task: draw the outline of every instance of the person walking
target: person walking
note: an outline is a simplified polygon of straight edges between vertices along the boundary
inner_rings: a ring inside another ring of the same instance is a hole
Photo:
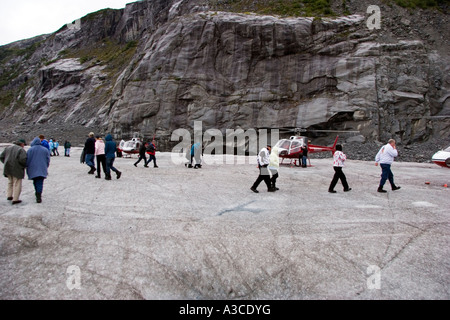
[[[97,173],[96,178],[101,178],[101,167],[106,176],[106,165],[105,148],[105,144],[103,140],[100,136],[96,136],[95,149],[95,154],[97,162]]]
[[[85,163],[92,169],[87,173],[90,174],[94,174],[96,170],[94,161],[95,157],[95,143],[96,141],[94,137],[94,133],[90,132],[85,144],[83,152],[85,157]]]
[[[107,180],[111,180],[111,173],[110,175],[111,170],[115,172],[116,172],[116,178],[118,179],[120,178],[122,173],[117,169],[113,166],[116,154],[117,148],[116,144],[111,135],[112,134],[108,134],[105,138],[106,141],[105,146],[106,168],[105,179]]]
[[[39,134],[40,141],[41,139],[41,144],[49,150],[50,150],[51,152],[49,143],[45,138],[45,136],[41,134],[40,136]]]
[[[53,139],[51,138],[48,143],[49,143],[50,156],[54,156],[55,154]]]
[[[250,189],[254,192],[256,193],[260,192],[256,189],[263,180],[268,188],[268,192],[272,192],[276,191],[271,187],[270,173],[268,169],[268,167],[270,163],[269,156],[271,148],[271,146],[267,144],[267,147],[261,149],[257,157],[258,166],[259,170],[259,175],[258,177]]]
[[[379,163],[382,170],[379,186],[377,192],[384,193],[388,192],[382,188],[388,179],[390,181],[391,187],[393,191],[397,190],[401,188],[400,186],[396,186],[394,182],[394,176],[391,170],[391,166],[394,161],[394,158],[398,156],[398,152],[396,146],[396,142],[394,139],[390,139],[387,144],[380,148],[375,158],[375,164],[377,167]]]
[[[271,188],[275,191],[279,190],[280,189],[276,187],[276,181],[279,176],[279,156],[278,147],[275,146],[271,151],[270,153],[269,160],[269,165],[268,167],[270,171],[271,175],[271,181],[270,179],[271,184]]]
[[[71,144],[70,142],[66,140],[64,144],[65,154],[66,157],[70,157]]]
[[[147,166],[146,149],[146,145],[145,143],[141,143],[139,150],[139,156],[138,160],[134,163],[134,165],[136,168],[138,163],[139,164],[141,160],[144,160],[144,167],[149,167]]]
[[[154,139],[152,142],[149,142],[146,150],[149,155],[149,157],[148,161],[145,166],[148,167],[148,164],[153,161],[154,163],[154,168],[158,168],[157,164],[156,163],[156,147]]]
[[[24,151],[25,142],[22,138],[21,140],[16,141],[13,145],[6,147],[0,156],[0,160],[4,165],[4,170],[3,172],[4,176],[8,178],[7,196],[7,200],[12,201],[12,204],[18,204],[22,202],[19,198],[22,190],[22,182],[24,178],[25,174],[25,170],[27,162],[27,154],[25,150]]]
[[[351,188],[349,188],[347,180],[345,175],[343,171],[343,169],[345,166],[346,155],[342,152],[342,146],[340,145],[336,145],[336,150],[334,154],[333,155],[333,166],[335,173],[329,187],[328,191],[331,193],[337,193],[334,189],[338,181],[340,180],[343,186],[344,190],[344,192],[347,192],[351,190]]]
[[[42,196],[44,180],[47,178],[48,172],[48,168],[50,164],[50,151],[46,147],[42,146],[41,141],[38,136],[31,142],[31,146],[27,153],[27,174],[29,179],[34,181],[33,182],[35,190],[36,202],[41,204],[42,200]]]
[[[59,142],[55,139],[54,140],[54,147],[53,152],[54,150],[54,155],[59,156],[59,149],[58,151],[59,146]]]
[[[190,165],[187,167],[192,168],[193,166],[194,158],[196,163],[194,166],[194,169],[202,168],[201,160],[202,150],[202,146],[200,142],[197,142],[192,145],[190,153]]]

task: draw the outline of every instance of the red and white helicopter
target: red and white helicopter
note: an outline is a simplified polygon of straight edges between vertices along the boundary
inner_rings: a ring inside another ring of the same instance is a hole
[[[138,154],[141,146],[143,142],[140,139],[136,133],[135,133],[132,139],[128,141],[126,141],[122,139],[118,147],[118,151],[129,155],[130,156],[133,154]]]
[[[302,162],[303,153],[302,148],[307,148],[308,155],[310,154],[322,152],[331,152],[332,156],[336,150],[336,147],[339,136],[336,136],[335,140],[332,146],[326,146],[311,144],[310,138],[309,138],[300,134],[303,132],[309,131],[314,132],[336,132],[355,133],[359,133],[359,131],[348,131],[326,130],[309,130],[297,128],[293,129],[288,129],[288,131],[292,131],[296,134],[288,139],[282,139],[278,141],[274,147],[278,147],[279,156],[282,160],[281,159],[281,164],[283,164],[284,159],[290,159],[290,165],[294,161],[295,166],[300,166]],[[311,166],[310,161],[308,157],[309,166]]]
[[[450,168],[450,146],[448,146],[448,147],[435,153],[432,157],[432,162],[442,167]]]
[[[282,160],[281,163],[283,164],[284,159],[290,159],[292,164],[293,159],[296,166],[297,159],[299,162],[299,166],[302,161],[303,153],[302,148],[306,147],[308,154],[316,153],[321,152],[331,152],[332,156],[336,150],[336,145],[338,140],[338,136],[336,136],[333,146],[325,146],[315,145],[311,144],[308,137],[302,136],[292,136],[288,139],[283,139],[279,140],[275,146],[278,148],[279,156]],[[311,166],[310,161],[309,164]]]

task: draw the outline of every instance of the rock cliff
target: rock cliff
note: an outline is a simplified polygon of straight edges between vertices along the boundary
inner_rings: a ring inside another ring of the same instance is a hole
[[[380,7],[381,29],[369,29],[372,12],[367,12],[368,2],[346,1],[346,14],[329,17],[292,17],[220,11],[216,1],[178,1],[155,0],[130,3],[122,10],[106,9],[86,16],[72,25],[64,26],[55,33],[13,43],[0,48],[0,123],[3,129],[1,139],[7,142],[19,136],[29,139],[40,133],[81,143],[89,131],[114,134],[116,139],[129,138],[136,132],[146,139],[156,137],[162,150],[171,148],[170,136],[178,128],[192,129],[194,121],[202,121],[203,129],[216,128],[225,133],[225,129],[275,127],[306,128],[313,134],[313,129],[348,131],[359,131],[359,133],[340,133],[344,140],[364,142],[383,141],[393,136],[404,146],[431,141],[450,142],[450,63],[448,34],[449,24],[446,8],[411,11],[379,1],[372,1]],[[335,0],[333,10],[339,12],[339,2]]]

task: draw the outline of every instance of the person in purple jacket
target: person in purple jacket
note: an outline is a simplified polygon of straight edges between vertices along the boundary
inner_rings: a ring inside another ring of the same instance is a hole
[[[35,190],[35,194],[37,203],[42,203],[42,196],[44,180],[47,178],[48,172],[48,168],[50,164],[50,150],[43,146],[39,137],[33,139],[30,145],[31,146],[27,153],[27,166],[26,170],[29,179],[34,181],[33,182]]]

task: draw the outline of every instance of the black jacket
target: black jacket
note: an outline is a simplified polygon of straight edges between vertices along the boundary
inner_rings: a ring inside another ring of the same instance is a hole
[[[140,156],[145,156],[146,152],[146,147],[144,143],[142,143],[140,147],[139,152]]]
[[[91,137],[86,140],[84,150],[86,155],[87,154],[95,154],[95,138]]]

